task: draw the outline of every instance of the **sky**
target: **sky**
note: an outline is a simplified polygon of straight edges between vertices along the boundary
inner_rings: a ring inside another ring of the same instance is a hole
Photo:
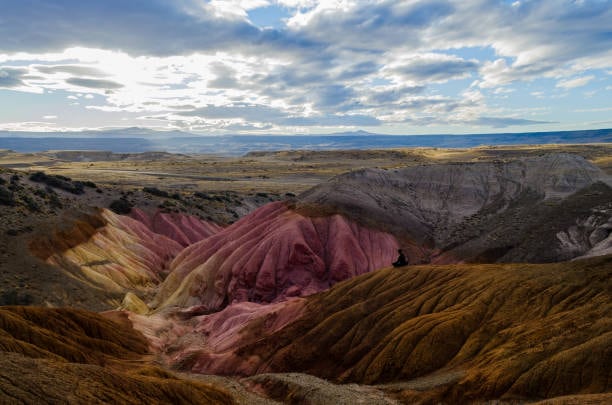
[[[612,0],[409,0],[405,1],[287,0],[0,0],[0,130],[23,131],[66,131],[129,127],[184,131],[202,134],[311,134],[362,130],[385,134],[483,133],[612,128]]]

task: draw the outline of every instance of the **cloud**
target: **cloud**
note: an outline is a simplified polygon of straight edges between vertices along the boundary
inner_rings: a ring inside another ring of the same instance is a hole
[[[72,0],[22,0],[2,7],[3,22],[0,26],[0,51],[11,52],[41,52],[58,51],[77,45],[94,48],[119,49],[136,54],[170,55],[178,53],[185,54],[198,50],[218,49],[229,46],[241,47],[245,40],[254,45],[260,38],[261,31],[244,19],[229,15],[213,5],[196,0],[179,0],[170,2],[165,0],[116,0],[94,1]]]
[[[15,88],[25,86],[23,79],[28,73],[27,69],[20,68],[16,68],[0,67],[0,88]]]
[[[540,121],[524,119],[507,117],[481,117],[473,123],[478,125],[489,126],[493,127],[500,128],[511,126],[522,126],[529,125],[546,124],[550,124],[554,122],[546,121]]]
[[[417,85],[415,86],[387,86],[380,88],[376,88],[367,94],[366,99],[366,103],[373,106],[381,105],[398,102],[408,96],[421,93],[427,88],[423,85]]]
[[[291,126],[373,126],[408,122],[420,125],[473,123],[497,127],[545,122],[503,117],[520,117],[521,95],[530,94],[552,101],[555,94],[596,81],[609,89],[612,67],[611,2],[607,0],[577,1],[562,0],[509,2],[482,0],[365,0],[361,1],[273,0],[130,0],[24,0],[16,2],[4,1],[0,27],[0,82],[0,87],[14,91],[56,92],[67,103],[77,99],[82,105],[70,109],[86,111],[84,116],[113,117],[130,114],[140,117],[156,117],[174,125],[190,125],[209,130],[256,130],[264,128],[281,131]],[[247,18],[252,9],[284,7],[274,28],[257,28]],[[508,108],[499,106],[500,98],[508,96]],[[458,80],[470,77],[473,85]],[[62,120],[69,115],[57,110]],[[547,112],[545,119],[557,119]]]
[[[478,69],[479,63],[475,60],[466,60],[456,56],[443,54],[428,53],[407,56],[387,66],[384,70],[398,75],[403,79],[418,82],[440,82],[467,77]]]
[[[109,90],[122,88],[124,86],[121,84],[113,81],[107,80],[93,79],[72,77],[66,80],[66,83],[82,87],[93,89],[102,89]]]
[[[309,117],[294,117],[286,118],[279,123],[286,126],[320,126],[324,127],[345,126],[355,126],[359,127],[366,126],[378,126],[382,124],[382,121],[374,117],[358,114],[353,114],[349,115],[332,115]]]
[[[54,66],[35,66],[34,68],[41,73],[53,75],[51,74],[62,73],[78,76],[101,77],[107,76],[108,75],[96,68],[88,66],[70,65],[58,65]]]
[[[368,1],[356,2],[323,2],[317,2],[316,6],[303,13],[298,13],[288,21],[288,25],[291,29],[313,40],[325,42],[332,41],[334,46],[378,51],[389,47],[412,42],[420,42],[422,30],[453,13],[454,7],[451,2],[432,0],[427,1],[399,2],[389,0],[377,2]]]
[[[556,85],[556,87],[560,88],[569,89],[583,86],[587,84],[596,77],[592,75],[588,76],[585,76],[572,79],[568,79],[559,81]]]
[[[221,106],[208,106],[202,107],[189,111],[180,111],[176,115],[188,117],[197,117],[211,119],[228,119],[239,118],[249,122],[265,122],[263,123],[277,122],[288,117],[287,113],[275,108],[263,105],[252,105],[241,103],[233,105]]]

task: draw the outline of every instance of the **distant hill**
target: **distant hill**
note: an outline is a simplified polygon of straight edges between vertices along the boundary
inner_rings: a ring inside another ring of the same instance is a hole
[[[392,170],[378,169],[363,169],[338,176],[307,191],[299,196],[298,212],[316,215],[340,213],[362,224],[393,233],[411,247],[410,255],[415,261],[422,260],[440,263],[468,262],[545,262],[571,259],[578,256],[595,254],[600,249],[609,249],[607,238],[608,221],[612,212],[607,204],[612,198],[612,180],[602,171],[580,156],[569,154],[544,154],[546,155],[495,162],[454,163],[422,165]]]
[[[9,149],[20,152],[37,152],[51,150],[101,150],[119,153],[129,153],[153,151],[161,151],[177,153],[208,153],[228,155],[241,155],[256,151],[297,150],[325,150],[420,147],[463,148],[488,145],[558,144],[611,143],[612,139],[612,129],[604,129],[573,131],[454,135],[392,135],[376,134],[363,131],[348,132],[320,135],[240,135],[202,136],[180,131],[163,132],[139,128],[127,128],[103,131],[64,132],[48,133],[0,131],[0,149]]]

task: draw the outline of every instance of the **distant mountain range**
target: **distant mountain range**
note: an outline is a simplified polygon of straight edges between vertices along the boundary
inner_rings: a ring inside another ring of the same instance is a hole
[[[347,132],[319,135],[235,135],[205,136],[179,131],[156,131],[137,127],[99,131],[63,132],[22,132],[0,131],[0,149],[8,149],[20,152],[37,152],[49,150],[101,150],[119,153],[133,153],[151,151],[161,151],[177,153],[209,153],[227,155],[240,155],[254,151],[293,150],[299,149],[320,150],[359,149],[414,147],[462,148],[489,145],[610,143],[612,139],[612,129],[547,132],[452,135],[389,135],[369,133],[365,131]]]

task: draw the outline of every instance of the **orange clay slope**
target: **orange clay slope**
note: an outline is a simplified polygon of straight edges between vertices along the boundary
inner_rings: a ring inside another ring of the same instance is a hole
[[[174,348],[184,352],[175,365],[203,372],[227,368],[214,361],[226,362],[230,351],[237,373],[252,374],[267,372],[303,372],[340,382],[353,382],[369,384],[409,381],[420,377],[440,374],[446,383],[422,392],[398,389],[403,399],[460,402],[478,399],[537,399],[568,395],[610,392],[612,367],[612,256],[577,261],[548,264],[522,264],[413,266],[397,269],[389,268],[359,276],[333,286],[330,290],[302,299],[304,307],[295,321],[279,329],[269,327],[272,320],[283,317],[283,307],[274,314],[244,323],[232,347],[223,347],[222,353],[212,353],[206,342],[224,331],[222,324],[193,347],[184,342]],[[191,319],[191,323],[206,323],[209,315]]]
[[[81,310],[28,307],[0,307],[0,403],[123,403],[127,404],[164,403],[230,404],[234,402],[226,391],[207,385],[177,379],[163,370],[149,366],[137,367],[144,355],[148,352],[146,340],[131,328],[130,322],[114,322],[95,313]]]

